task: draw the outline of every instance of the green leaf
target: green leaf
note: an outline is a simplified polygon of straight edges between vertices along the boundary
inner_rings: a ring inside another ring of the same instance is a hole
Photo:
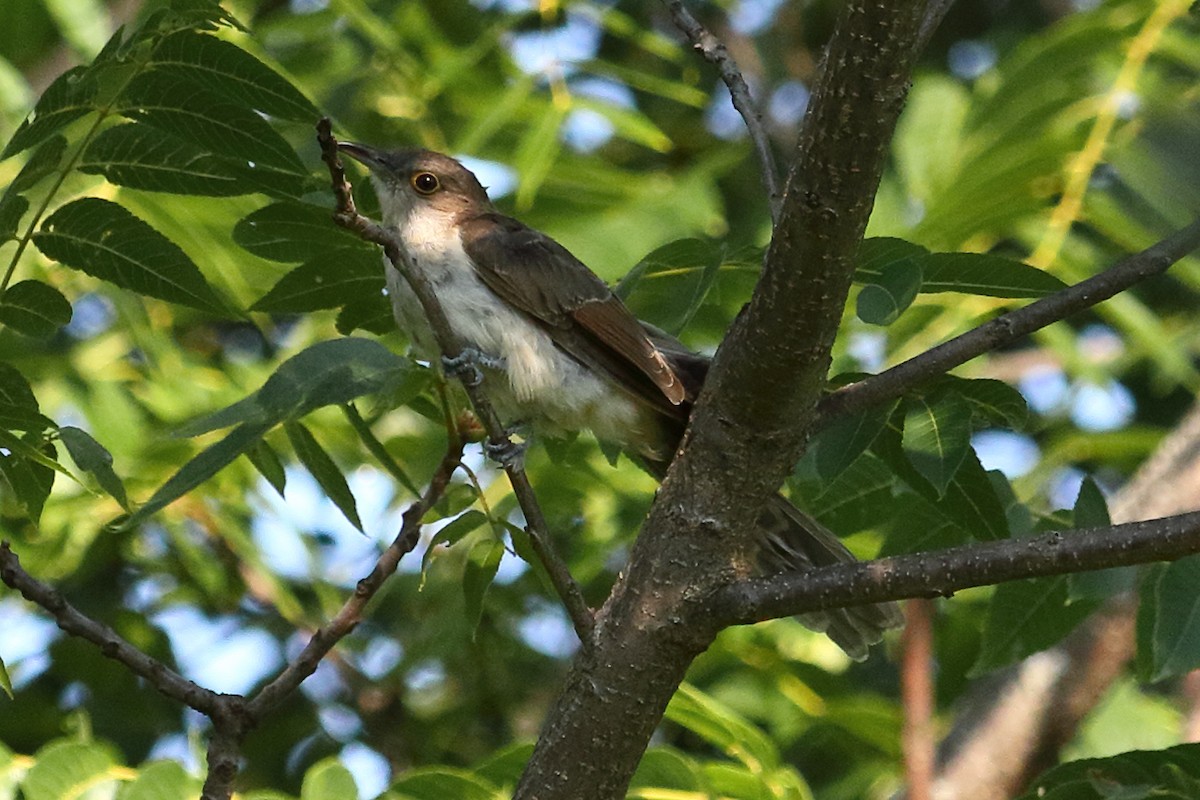
[[[971,670],[974,676],[1015,662],[1031,654],[1053,646],[1069,633],[1097,607],[1095,602],[1079,602],[1068,604],[1067,583],[1065,575],[1004,583],[997,587],[990,602],[979,655]]]
[[[537,122],[529,128],[516,151],[514,165],[520,177],[516,198],[517,208],[529,208],[542,184],[551,171],[561,149],[559,133],[565,114],[556,104],[548,104]]]
[[[778,750],[769,737],[730,708],[692,685],[683,683],[668,704],[664,717],[692,732],[753,771],[776,769],[780,762]]]
[[[119,796],[121,800],[192,800],[198,796],[201,788],[201,781],[188,773],[182,765],[174,761],[157,761],[140,767],[136,778],[121,789]]]
[[[184,31],[163,39],[154,51],[152,62],[156,72],[168,74],[183,82],[191,82],[215,94],[220,95],[244,107],[253,109],[274,117],[311,124],[321,113],[288,81],[253,55],[234,44],[212,36]]]
[[[55,422],[27,406],[21,405],[16,405],[6,402],[0,402],[0,428],[10,431],[30,431],[41,432],[55,427]]]
[[[49,338],[70,322],[72,315],[72,306],[58,290],[37,280],[26,280],[10,286],[0,298],[0,323],[25,335],[38,338]]]
[[[372,253],[375,258],[377,272],[382,275],[382,263],[375,247],[367,245],[355,236],[334,224],[331,209],[301,203],[279,202],[264,207],[239,220],[233,231],[233,238],[236,243],[260,258],[285,262],[302,262],[348,250]]]
[[[348,335],[359,329],[380,335],[395,331],[396,325],[392,308],[386,297],[382,295],[373,295],[364,299],[359,299],[345,305],[338,314],[335,323],[336,330],[343,335]]]
[[[503,800],[503,796],[499,789],[481,777],[470,772],[446,767],[428,767],[405,771],[392,785],[391,790],[405,800],[446,800],[450,798],[457,800]]]
[[[504,542],[489,531],[482,537],[471,545],[464,565],[463,590],[465,601],[465,613],[473,631],[477,629],[482,617],[486,595],[496,575],[505,551]]]
[[[860,413],[839,418],[819,433],[811,446],[815,453],[815,465],[822,482],[827,484],[836,478],[869,448],[884,427],[899,401],[895,400],[887,405],[869,409]]]
[[[1028,407],[1024,397],[1016,388],[1001,380],[981,378],[975,379],[965,379],[952,376],[945,376],[940,383],[952,387],[954,391],[963,396],[970,405],[973,415],[978,422],[1015,429],[1022,429],[1028,420]]]
[[[1069,602],[1081,600],[1105,600],[1119,593],[1131,590],[1136,586],[1137,569],[1132,567],[1120,567],[1081,573],[1073,573],[1068,576]],[[1087,476],[1082,483],[1074,508],[1074,527],[1081,529],[1102,528],[1112,525],[1104,494],[1091,476]]]
[[[14,366],[0,360],[0,401],[21,408],[37,411],[39,407],[30,385],[23,375]]]
[[[6,195],[21,193],[30,188],[43,178],[56,170],[61,162],[67,146],[67,141],[62,135],[54,135],[45,141],[32,155],[5,191]]]
[[[1140,588],[1140,601],[1138,615],[1138,668],[1143,681],[1152,682],[1186,673],[1200,665],[1200,596],[1196,591],[1200,576],[1200,556],[1190,556],[1164,565],[1156,565],[1148,570]]]
[[[468,534],[488,522],[487,515],[476,509],[468,509],[446,525],[440,528],[430,541],[422,559],[422,572],[426,571],[430,561],[439,546],[452,546]]]
[[[80,66],[69,70],[61,75],[45,90],[29,118],[23,122],[0,155],[1,161],[34,145],[47,141],[50,136],[71,122],[94,110],[97,84],[87,67]]]
[[[141,294],[217,313],[223,313],[225,308],[196,266],[180,248],[146,223],[119,205],[106,200],[84,197],[63,206],[44,222],[33,241],[44,255],[88,274]]]
[[[385,286],[385,278],[377,253],[355,249],[318,257],[297,267],[280,279],[269,292],[253,304],[250,310],[279,313],[300,313],[336,307],[355,302],[365,297],[382,297]]]
[[[80,160],[79,169],[85,173],[100,174],[112,183],[142,190],[206,196],[235,196],[254,191],[254,187],[242,181],[226,161],[193,144],[144,124],[130,123],[106,129],[93,139]]]
[[[646,255],[624,276],[615,289],[615,293],[627,302],[636,315],[672,334],[678,334],[693,318],[703,305],[719,276],[721,267],[727,263],[741,263],[738,259],[729,256],[724,246],[717,242],[695,238],[687,238],[674,241],[657,248]]]
[[[902,260],[885,265],[875,280],[862,288],[857,297],[856,306],[857,316],[866,323],[883,326],[891,324],[910,306],[922,287],[922,269],[914,260]]]
[[[357,512],[355,499],[341,470],[306,427],[299,422],[289,421],[283,425],[298,460],[302,463],[317,482],[330,500],[336,505],[346,519],[362,533],[363,527]]]
[[[1159,751],[1133,751],[1103,758],[1085,759],[1059,765],[1044,773],[1030,784],[1028,791],[1018,800],[1137,800],[1153,798],[1160,800],[1190,800],[1200,795],[1200,744],[1185,744]]]
[[[919,257],[929,254],[924,247],[901,239],[889,237],[876,237],[866,239],[860,244],[854,277],[855,282],[868,284],[877,282],[887,267],[894,264],[915,262]]]
[[[257,392],[241,401],[187,424],[175,432],[177,436],[190,437],[240,423],[263,424],[270,427],[287,420],[297,419],[320,407],[345,403],[365,394],[388,392],[410,379],[413,372],[421,369],[409,360],[398,356],[376,341],[362,338],[349,337],[316,343],[283,362]]]
[[[13,688],[11,678],[4,663],[2,658],[0,658],[0,689],[11,700],[13,697]]]
[[[262,475],[282,498],[286,485],[286,471],[276,451],[264,439],[245,453],[258,472]]]
[[[940,391],[930,397],[907,398],[902,442],[905,455],[916,470],[942,495],[970,449],[970,408],[961,395],[952,391]]]
[[[113,458],[109,451],[86,432],[76,427],[65,426],[59,429],[59,435],[72,459],[80,469],[92,475],[100,486],[126,510],[130,510],[124,486],[122,482],[113,469]]]
[[[687,792],[701,792],[704,788],[699,767],[693,759],[673,748],[662,746],[649,748],[644,754],[630,782],[630,789],[664,789]]]
[[[301,800],[358,800],[358,791],[353,777],[348,769],[335,757],[328,757],[318,762],[306,770],[303,781],[300,796]]]
[[[204,151],[238,160],[254,169],[260,165],[306,177],[307,171],[291,146],[258,114],[162,70],[154,70],[139,74],[126,88],[120,112],[131,119],[158,129],[194,145]]]
[[[922,292],[956,292],[1000,298],[1039,298],[1063,289],[1067,285],[1051,274],[1018,261],[992,255],[973,253],[931,253],[917,260],[924,273]]]
[[[82,798],[87,793],[100,793],[106,784],[110,789],[115,786],[118,779],[113,758],[107,748],[99,744],[59,740],[46,745],[37,752],[21,786],[25,800],[63,800],[67,798]]]
[[[956,524],[972,539],[986,541],[1008,538],[1010,534],[1005,511],[992,481],[973,450],[969,450],[942,497],[933,504],[938,511]]]
[[[206,481],[245,452],[257,445],[270,426],[262,424],[244,424],[237,427],[222,439],[202,451],[187,462],[173,475],[140,507],[119,527],[124,530],[136,526],[153,514]]]
[[[0,201],[0,242],[14,238],[17,229],[24,214],[28,211],[29,203],[24,196],[12,194],[6,194]]]
[[[616,135],[622,138],[660,153],[667,153],[672,149],[673,143],[667,134],[647,116],[634,108],[628,108],[591,98],[576,96],[572,98],[572,106],[592,111],[602,116],[611,124]]]

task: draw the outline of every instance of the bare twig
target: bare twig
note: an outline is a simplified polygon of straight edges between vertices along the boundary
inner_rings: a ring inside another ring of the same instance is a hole
[[[407,280],[421,304],[442,354],[450,358],[461,357],[464,347],[450,325],[432,287],[420,273],[410,268],[403,247],[394,233],[357,213],[328,118],[318,122],[318,138],[323,158],[330,170],[332,188],[337,200],[336,222],[366,240],[381,245],[389,261]],[[524,468],[518,461],[504,466],[515,495],[525,517],[532,547],[546,570],[573,623],[576,632],[585,647],[589,644],[594,623],[594,615],[565,564],[553,549],[546,521]],[[513,443],[481,386],[464,381],[462,385],[491,442],[501,448],[511,448]]]
[[[31,602],[42,608],[53,616],[59,628],[67,633],[90,642],[98,647],[103,655],[120,663],[136,675],[144,679],[164,695],[210,717],[218,708],[221,696],[192,682],[162,663],[133,646],[109,626],[92,619],[75,608],[54,588],[30,576],[21,566],[18,558],[6,540],[0,543],[0,580]]]
[[[696,19],[684,5],[682,0],[664,0],[675,25],[688,39],[694,48],[703,58],[716,67],[731,96],[732,104],[741,116],[748,131],[759,161],[763,185],[766,191],[773,221],[778,219],[782,200],[779,175],[762,115],[736,62],[723,43]]]
[[[1021,579],[1172,560],[1200,552],[1200,511],[1170,517],[1088,530],[1058,531],[1039,536],[970,545],[937,551],[841,565],[744,581],[719,590],[711,607],[704,603],[707,614],[715,612],[730,624],[745,624],[822,609],[920,597],[949,596],[962,589]]]
[[[1173,264],[1200,246],[1200,218],[1147,249],[1126,258],[1103,272],[1019,309],[1006,313],[883,372],[839,389],[826,396],[818,405],[818,426],[838,416],[856,412],[896,397],[922,383],[970,360],[1108,299],[1150,277],[1164,272]]]
[[[450,443],[425,492],[404,512],[400,531],[379,558],[369,575],[359,581],[353,594],[334,617],[324,626],[316,631],[300,654],[274,679],[249,700],[246,711],[257,721],[275,707],[315,671],[320,661],[336,643],[353,630],[362,618],[365,607],[389,576],[394,573],[402,557],[413,550],[420,541],[421,520],[429,509],[440,499],[461,459],[463,443],[455,437]]]

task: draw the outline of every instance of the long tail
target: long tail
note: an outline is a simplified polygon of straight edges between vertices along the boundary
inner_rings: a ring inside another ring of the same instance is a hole
[[[795,571],[805,571],[818,567],[856,561],[854,557],[834,534],[810,516],[797,508],[780,495],[775,495],[764,508],[759,519],[759,530],[762,536],[758,556],[758,567],[766,574]],[[826,634],[854,660],[864,660],[867,656],[869,646],[880,642],[884,631],[902,624],[903,618],[897,603],[888,603],[856,606],[797,615],[796,619],[812,630]]]

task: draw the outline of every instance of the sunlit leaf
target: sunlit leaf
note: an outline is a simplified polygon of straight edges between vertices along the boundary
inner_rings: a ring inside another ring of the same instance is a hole
[[[465,770],[460,770],[448,767],[428,767],[408,770],[404,772],[392,783],[391,790],[410,800],[444,800],[451,797],[457,800],[503,800],[499,789],[481,777]]]
[[[225,309],[196,266],[180,248],[150,226],[116,203],[96,198],[80,198],[58,209],[34,236],[35,245],[48,257],[137,293],[218,313]]]
[[[171,760],[153,762],[140,767],[135,778],[121,789],[120,800],[189,800],[199,795],[201,781],[187,771],[180,763]]]
[[[87,796],[86,792],[96,792],[106,784],[110,787],[116,786],[117,778],[114,761],[108,747],[100,744],[58,740],[40,749],[35,755],[33,762],[21,785],[25,800],[60,800]]]
[[[727,706],[688,683],[683,683],[669,702],[664,717],[702,738],[727,755],[753,770],[771,769],[779,766],[779,755],[776,746],[764,733]]]
[[[1046,772],[1031,783],[1026,793],[1017,800],[1189,800],[1198,796],[1200,789],[1200,745],[1186,744],[1159,751],[1132,751],[1102,758],[1084,759],[1060,765]]]
[[[921,292],[956,292],[1002,298],[1039,298],[1065,288],[1066,284],[1049,273],[1015,260],[980,253],[931,253],[917,259],[924,275]]]
[[[335,757],[330,757],[320,761],[307,769],[304,775],[300,796],[301,800],[358,800],[358,791],[352,773]]]
[[[489,532],[472,544],[465,559],[463,578],[463,589],[467,619],[473,628],[477,627],[482,616],[486,594],[496,576],[501,560],[505,552],[504,542]]]

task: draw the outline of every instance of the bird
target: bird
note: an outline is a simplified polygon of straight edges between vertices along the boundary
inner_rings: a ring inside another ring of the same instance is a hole
[[[650,324],[639,321],[601,278],[551,237],[499,212],[474,174],[451,156],[418,147],[386,150],[352,142],[338,142],[339,151],[366,167],[378,198],[383,225],[399,235],[408,269],[419,271],[430,284],[450,326],[465,347],[501,419],[530,426],[537,437],[585,430],[635,456],[649,473],[662,480],[680,441],[711,361]],[[764,574],[810,569],[856,560],[834,533],[777,493],[767,499],[756,520],[757,568]],[[887,629],[899,626],[903,618],[894,602],[805,613],[796,617],[803,625],[826,634],[853,659],[862,660]],[[440,354],[423,308],[405,278],[385,258],[388,292],[398,326],[410,337],[415,354],[432,359]]]

